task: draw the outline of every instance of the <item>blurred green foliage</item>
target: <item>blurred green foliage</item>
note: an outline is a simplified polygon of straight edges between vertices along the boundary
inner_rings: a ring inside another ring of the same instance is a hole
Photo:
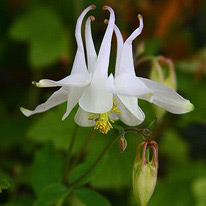
[[[105,27],[103,20],[108,17],[108,13],[102,11],[101,7],[105,4],[112,6],[116,13],[116,21],[125,38],[137,27],[136,15],[140,13],[144,16],[145,24],[143,33],[134,43],[134,51],[138,54],[139,44],[144,44],[144,50],[138,58],[150,56],[155,57],[161,55],[171,58],[174,62],[177,81],[177,89],[179,93],[191,101],[196,108],[193,112],[182,115],[163,114],[161,121],[157,120],[156,124],[152,131],[159,145],[159,173],[157,186],[154,194],[148,206],[206,206],[206,166],[205,162],[206,132],[206,94],[206,79],[205,42],[206,29],[205,24],[206,12],[206,3],[202,0],[195,3],[177,0],[156,1],[146,0],[109,1],[105,0],[100,1],[94,0],[89,2],[77,0],[71,1],[63,0],[59,1],[53,0],[1,0],[0,5],[0,78],[1,85],[0,108],[1,117],[0,126],[0,206],[61,206],[108,206],[112,205],[125,206],[136,206],[132,193],[131,179],[133,163],[138,144],[143,140],[134,134],[126,134],[128,145],[127,150],[121,154],[117,144],[112,145],[92,172],[83,178],[73,187],[68,190],[68,186],[78,179],[93,166],[104,148],[117,134],[117,130],[114,129],[104,136],[91,128],[81,128],[76,126],[73,119],[77,109],[76,107],[65,121],[60,121],[66,108],[64,104],[45,113],[29,118],[24,117],[17,108],[27,105],[31,108],[45,100],[45,97],[52,93],[54,89],[32,89],[31,80],[38,80],[44,77],[48,77],[56,80],[60,79],[69,73],[75,53],[76,45],[74,34],[76,19],[81,12],[89,3],[97,5],[97,10],[92,13],[96,19],[92,26],[95,45],[100,45]],[[146,116],[145,122],[139,128],[145,128],[156,117],[154,107],[143,101],[138,101]],[[152,67],[147,61],[138,65],[138,60],[135,59],[137,74],[141,76],[149,76]],[[110,71],[115,72],[113,67],[116,56],[116,41],[114,37],[111,58]],[[73,147],[68,158],[68,151],[73,141]],[[65,168],[69,170],[65,178]],[[75,141],[73,138],[76,132]],[[119,122],[121,126],[126,127]]]

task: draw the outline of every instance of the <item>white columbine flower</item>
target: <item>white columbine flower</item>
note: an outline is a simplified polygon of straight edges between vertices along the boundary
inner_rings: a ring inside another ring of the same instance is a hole
[[[21,109],[24,115],[29,116],[38,113],[44,112],[57,105],[67,101],[67,109],[62,119],[64,120],[69,114],[78,102],[79,104],[79,108],[75,116],[75,122],[81,126],[95,126],[95,129],[99,129],[103,133],[107,133],[112,128],[110,115],[119,113],[118,106],[113,99],[113,94],[107,90],[109,60],[111,47],[111,41],[114,28],[115,17],[114,12],[110,7],[106,6],[103,7],[104,10],[109,10],[110,14],[109,22],[97,57],[91,33],[91,20],[94,20],[94,17],[89,17],[86,22],[85,33],[87,60],[87,65],[85,59],[84,48],[81,35],[81,27],[83,19],[87,12],[92,9],[95,9],[94,4],[85,9],[77,20],[75,35],[77,43],[77,51],[72,69],[71,74],[65,78],[59,81],[54,81],[46,79],[42,79],[35,85],[39,87],[62,87],[57,91],[44,103],[38,106],[32,111],[22,108]]]
[[[141,33],[143,26],[143,22],[140,16],[140,27],[134,31],[124,44],[120,31],[115,25],[115,18],[114,11],[106,5],[102,8],[110,12],[108,24],[98,55],[96,53],[91,32],[91,21],[95,19],[92,15],[87,19],[85,29],[85,35],[87,58],[87,65],[85,58],[84,47],[81,34],[81,27],[83,19],[89,10],[95,9],[94,4],[85,9],[77,20],[75,35],[77,43],[77,50],[72,69],[71,74],[65,78],[59,81],[55,81],[44,79],[35,84],[39,87],[61,87],[59,90],[52,94],[50,98],[44,103],[38,106],[32,111],[22,108],[21,109],[24,115],[28,116],[46,111],[55,106],[67,101],[67,108],[62,120],[67,117],[76,104],[80,105],[74,119],[77,124],[85,127],[94,126],[94,129],[99,129],[102,133],[106,134],[112,127],[111,123],[115,120],[119,119],[128,125],[133,126],[140,124],[145,118],[144,114],[138,105],[138,97],[154,103],[174,113],[183,113],[189,111],[190,104],[189,101],[184,99],[175,92],[167,87],[146,79],[136,77],[134,70],[132,51],[132,41]],[[117,57],[115,75],[115,80],[111,74],[108,79],[108,70],[113,30],[115,30],[118,40]]]
[[[144,114],[138,106],[138,99],[143,99],[155,104],[159,106],[172,113],[178,114],[182,114],[190,111],[194,108],[190,101],[185,99],[173,90],[168,87],[164,85],[148,79],[137,77],[135,73],[134,65],[133,60],[132,45],[132,41],[142,32],[143,26],[143,19],[141,15],[137,15],[140,22],[139,27],[131,34],[125,42],[123,42],[123,38],[117,26],[114,27],[115,32],[117,39],[117,53],[115,73],[115,77],[111,74],[109,78],[109,88],[114,94],[118,94],[116,98],[119,103],[119,107],[121,114],[118,115],[121,120],[127,125],[134,126],[140,124],[144,119]],[[122,111],[127,111],[127,115]]]

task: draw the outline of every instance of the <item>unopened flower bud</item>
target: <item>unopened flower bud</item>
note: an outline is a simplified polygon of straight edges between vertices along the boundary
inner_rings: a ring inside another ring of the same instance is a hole
[[[157,180],[158,166],[158,146],[156,142],[152,141],[150,142],[144,142],[139,145],[137,149],[137,153],[133,169],[133,190],[135,198],[140,206],[147,206],[148,203],[154,191],[156,184]],[[151,148],[153,152],[151,162],[148,158],[147,160],[147,154],[145,153],[149,152],[149,148]]]
[[[177,87],[176,80],[176,75],[175,71],[174,64],[171,59],[160,56],[161,57],[154,58],[152,63],[152,67],[149,75],[151,80],[158,82],[167,86],[172,89],[176,91]],[[158,120],[161,121],[166,112],[166,111],[161,108],[154,105],[153,108],[154,106],[155,113]]]
[[[127,147],[127,141],[124,135],[122,135],[119,140],[118,145],[121,153],[123,153]]]

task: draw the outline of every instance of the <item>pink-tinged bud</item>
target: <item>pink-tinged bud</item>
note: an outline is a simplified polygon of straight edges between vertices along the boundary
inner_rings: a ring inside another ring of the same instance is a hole
[[[171,59],[161,56],[153,59],[150,74],[150,79],[163,84],[176,91],[177,87],[176,80],[176,75],[175,71],[174,64]],[[153,105],[157,119],[160,121],[162,120],[166,112],[165,110],[155,105]]]
[[[137,153],[133,169],[133,190],[135,198],[140,206],[147,206],[148,203],[154,191],[156,184],[157,180],[158,166],[158,146],[156,142],[155,141],[152,141],[148,142],[144,142],[139,145],[137,149]],[[152,150],[152,157],[151,162],[147,157],[147,152],[149,152],[149,148],[153,149]]]
[[[122,135],[119,140],[118,145],[121,153],[123,153],[127,147],[127,141],[124,135]]]

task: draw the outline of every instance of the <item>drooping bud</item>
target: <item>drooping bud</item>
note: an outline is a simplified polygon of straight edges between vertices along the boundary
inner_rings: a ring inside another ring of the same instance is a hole
[[[154,191],[156,184],[157,180],[158,166],[158,146],[156,142],[155,141],[151,141],[149,142],[144,142],[139,145],[137,149],[137,153],[133,169],[133,190],[135,198],[139,205],[140,206],[147,206],[148,203]],[[151,162],[147,156],[148,151],[149,153],[149,148],[151,148],[152,152],[152,157]]]
[[[177,87],[176,80],[176,76],[175,71],[174,64],[171,59],[160,56],[161,57],[154,58],[152,62],[152,66],[150,74],[150,79],[163,84],[176,91]],[[154,105],[155,114],[156,114],[158,120],[162,120],[163,117],[166,112],[165,110],[161,108]]]
[[[121,153],[123,153],[127,147],[127,141],[123,133],[119,140],[118,145]]]

